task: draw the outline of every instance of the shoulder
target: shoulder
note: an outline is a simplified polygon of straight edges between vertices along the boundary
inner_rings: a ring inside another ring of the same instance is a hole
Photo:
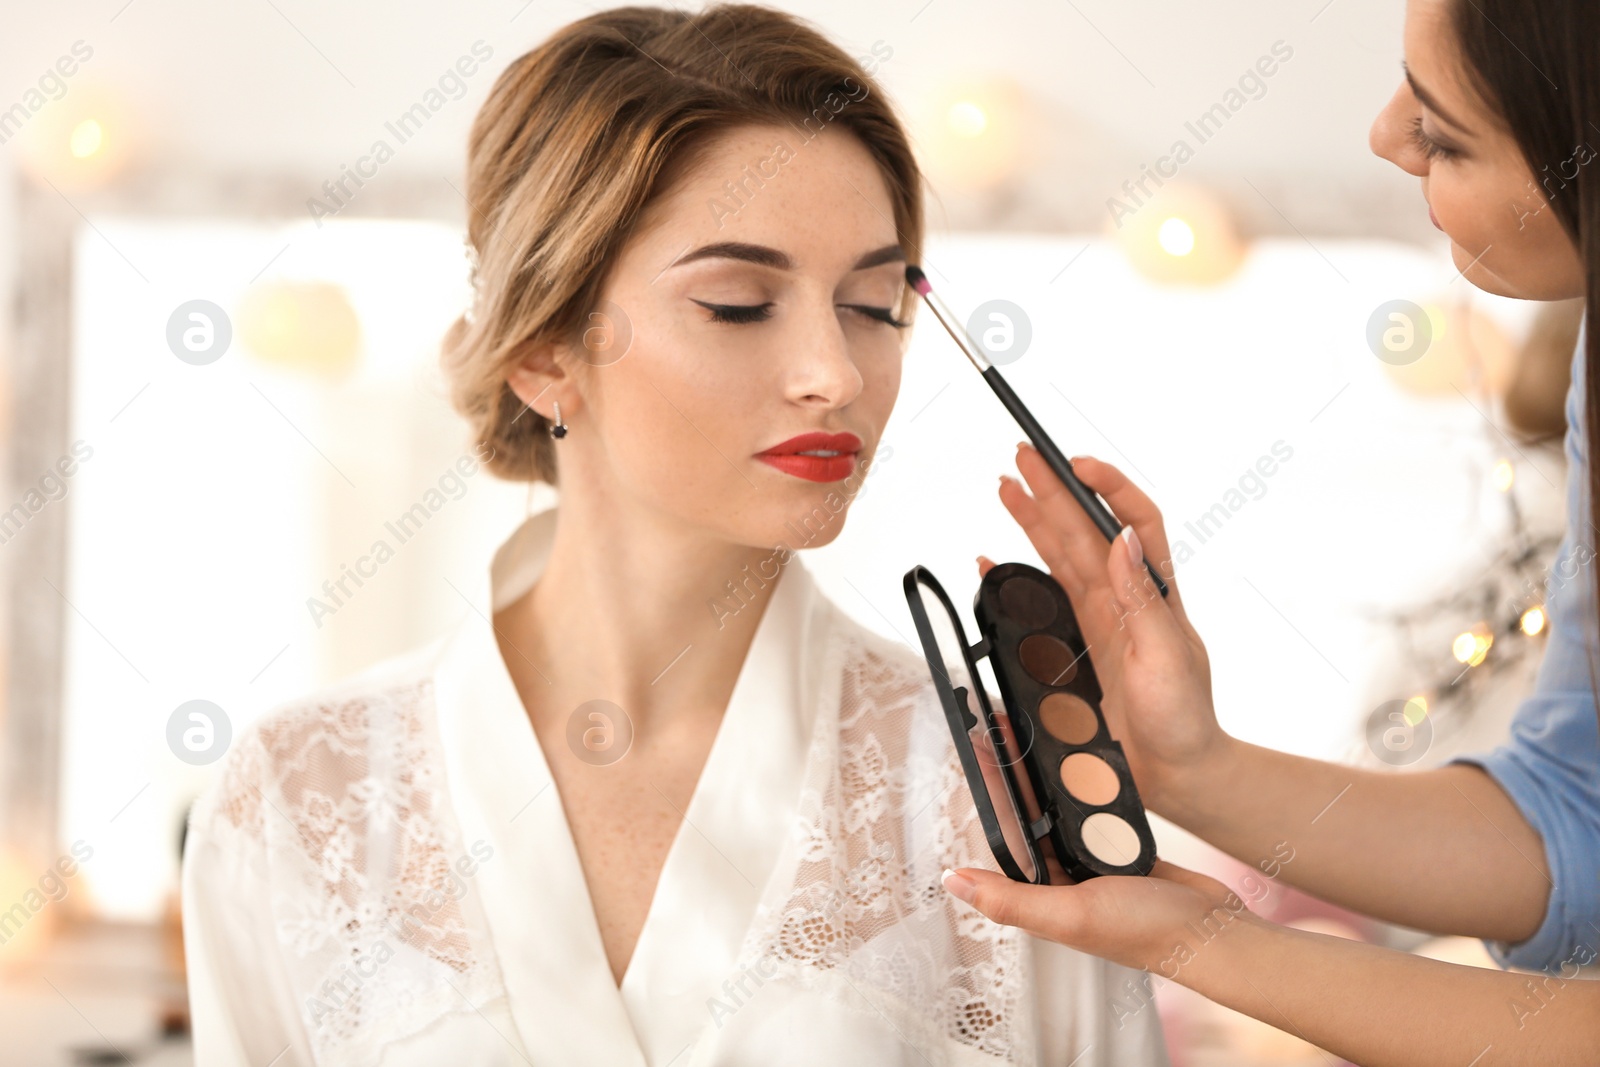
[[[921,653],[860,623],[834,604],[835,632],[840,648],[843,692],[858,699],[869,701],[880,711],[937,699],[927,662]]]
[[[869,628],[834,607],[838,620],[835,631],[840,645],[839,725],[844,734],[865,728],[904,747],[907,760],[931,760],[933,765],[919,764],[908,768],[915,773],[935,774],[957,782],[965,781],[946,715],[928,660],[921,651]],[[991,709],[999,710],[1004,707],[999,695],[985,685]]]
[[[975,817],[960,761],[926,658],[919,652],[860,623],[835,606],[838,673],[836,732],[842,804],[860,804],[858,793],[880,799],[892,793],[900,804],[936,818],[910,821],[891,818],[897,836],[903,836],[909,854],[932,843],[914,839],[933,831],[942,853],[962,835],[957,828]],[[952,861],[968,859],[962,849],[945,856]]]
[[[839,663],[836,727],[832,734],[838,778],[834,801],[854,819],[871,816],[860,828],[886,842],[916,870],[914,878],[935,885],[944,866],[990,866],[985,839],[949,725],[925,657],[902,642],[871,629],[835,607]]]
[[[433,722],[433,685],[448,636],[273,706],[237,735],[218,772],[192,809],[185,853],[185,912],[224,944],[230,974],[275,983],[265,1001],[241,985],[235,1010],[281,1017],[302,1031],[311,1049],[294,1062],[376,1063],[386,1046],[433,1026],[462,997],[484,1004],[504,995],[479,899],[467,893],[458,825],[451,814]]]
[[[194,803],[189,827],[216,835],[237,831],[259,839],[275,836],[272,825],[292,807],[302,815],[318,803],[337,810],[342,801],[362,791],[380,768],[387,777],[406,773],[426,739],[433,675],[445,638],[382,660],[355,674],[272,706],[238,732],[211,781]],[[388,756],[380,762],[373,759],[375,751]]]

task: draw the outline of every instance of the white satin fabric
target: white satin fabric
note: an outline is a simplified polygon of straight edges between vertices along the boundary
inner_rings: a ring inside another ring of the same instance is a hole
[[[436,1065],[599,1064],[632,1067],[949,1064],[1162,1065],[1168,1063],[1146,976],[988,922],[937,884],[943,866],[993,867],[921,656],[854,623],[823,595],[797,555],[783,565],[661,877],[621,987],[614,983],[560,797],[487,620],[534,583],[548,557],[555,510],[530,517],[498,551],[464,620],[442,640],[270,712],[241,735],[192,813],[183,871],[183,910],[195,1046],[199,1067],[306,1064]]]

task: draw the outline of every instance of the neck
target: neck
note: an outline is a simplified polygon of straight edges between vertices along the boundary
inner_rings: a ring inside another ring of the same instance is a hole
[[[549,681],[547,702],[536,712],[563,717],[584,701],[602,698],[622,706],[640,732],[665,719],[722,715],[782,571],[773,576],[772,550],[729,542],[662,513],[635,508],[624,515],[613,500],[570,490],[562,496],[548,563],[530,592],[504,609],[506,632],[519,634],[519,649]]]

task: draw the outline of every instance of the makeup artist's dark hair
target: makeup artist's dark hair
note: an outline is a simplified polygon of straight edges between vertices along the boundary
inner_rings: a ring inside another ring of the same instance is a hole
[[[1578,249],[1586,273],[1584,433],[1590,460],[1588,514],[1580,518],[1592,534],[1600,531],[1600,327],[1600,122],[1600,0],[1455,0],[1451,21],[1461,52],[1468,81],[1505,123],[1562,227]],[[1589,582],[1600,605],[1600,564],[1591,553]],[[1600,628],[1600,619],[1590,618],[1585,623]],[[1583,538],[1591,550],[1597,547],[1592,539]]]
[[[535,343],[577,339],[599,302],[606,273],[645,212],[723,131],[754,124],[785,128],[784,142],[793,153],[818,136],[858,138],[878,166],[892,202],[894,226],[909,263],[919,262],[923,235],[923,180],[902,124],[869,70],[894,54],[881,40],[859,61],[793,15],[751,4],[718,4],[695,14],[666,7],[622,6],[576,20],[509,64],[496,80],[471,126],[467,164],[468,240],[476,258],[477,303],[446,332],[441,355],[454,406],[470,421],[476,442],[494,451],[486,464],[492,473],[511,480],[557,481],[556,456],[547,420],[525,407],[506,382],[506,373]],[[914,300],[906,287],[900,306]]]

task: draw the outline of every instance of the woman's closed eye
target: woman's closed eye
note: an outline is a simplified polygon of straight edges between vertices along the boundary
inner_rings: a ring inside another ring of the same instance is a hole
[[[709,321],[730,324],[745,324],[763,321],[771,317],[770,309],[774,304],[770,301],[755,305],[734,305],[716,304],[691,298],[698,305],[711,312]],[[900,329],[908,327],[909,323],[895,318],[891,308],[852,304],[841,304],[837,306],[854,312],[872,320]]]
[[[898,329],[903,329],[909,326],[909,322],[903,321],[895,318],[891,308],[866,305],[842,304],[838,307],[849,309],[875,321],[889,325]]]
[[[691,298],[697,304],[711,312],[710,321],[723,323],[740,324],[757,322],[770,318],[771,301],[755,305],[725,305],[715,304]]]
[[[1454,158],[1459,155],[1459,151],[1432,138],[1424,131],[1422,118],[1418,116],[1412,120],[1410,132],[1413,142],[1426,158],[1433,160]]]

